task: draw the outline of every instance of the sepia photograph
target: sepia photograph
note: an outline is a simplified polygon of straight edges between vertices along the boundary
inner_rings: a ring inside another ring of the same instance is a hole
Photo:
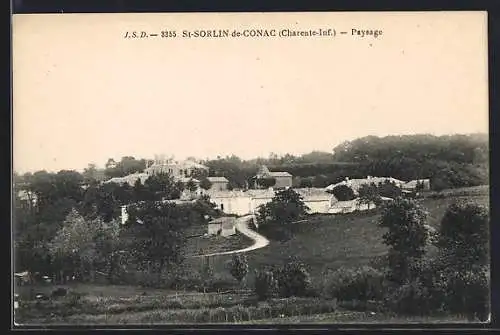
[[[15,326],[158,326],[165,325],[390,324],[473,324],[490,322],[490,195],[487,13],[479,11],[381,12],[18,14],[12,15],[12,170],[12,313]]]

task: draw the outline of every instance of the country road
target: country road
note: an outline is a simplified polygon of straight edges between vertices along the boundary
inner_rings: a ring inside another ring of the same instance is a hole
[[[250,219],[252,219],[253,215],[249,215],[242,217],[238,218],[236,224],[236,230],[250,238],[255,241],[252,246],[246,248],[228,251],[208,254],[200,255],[193,256],[193,258],[201,257],[214,256],[234,254],[247,252],[262,248],[269,244],[269,240],[263,236],[250,229],[249,226]]]

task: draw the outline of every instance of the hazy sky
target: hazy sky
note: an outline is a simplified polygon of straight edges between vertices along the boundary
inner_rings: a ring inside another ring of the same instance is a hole
[[[243,158],[319,150],[329,151],[342,141],[368,135],[427,133],[437,134],[488,132],[486,15],[482,13],[458,13],[427,13],[289,14],[227,14],[127,15],[123,14],[35,15],[15,16],[13,24],[14,61],[13,92],[14,169],[20,172],[38,170],[83,169],[90,161],[102,166],[109,157],[119,159],[126,154],[141,158],[163,153],[180,159],[190,155],[203,158],[234,153]],[[334,38],[214,39],[163,39],[127,40],[122,37],[126,30],[139,30],[194,29],[242,28],[295,29],[328,28],[349,31],[347,35]],[[378,39],[351,37],[351,28],[384,30]]]

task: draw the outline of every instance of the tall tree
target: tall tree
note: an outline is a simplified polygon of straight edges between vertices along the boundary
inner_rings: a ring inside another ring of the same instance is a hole
[[[373,204],[377,206],[381,203],[381,196],[377,187],[374,183],[369,183],[371,184],[365,184],[360,187],[358,192],[359,194],[359,199],[360,203],[365,204],[370,208],[371,204]]]
[[[412,280],[415,274],[412,271],[412,264],[420,261],[425,253],[425,247],[428,241],[429,233],[425,224],[426,216],[426,212],[414,201],[409,199],[397,198],[385,207],[380,218],[379,225],[389,230],[383,235],[384,243],[389,246],[389,252],[388,256],[389,266],[389,277],[395,282],[399,284],[407,283]]]
[[[163,271],[168,264],[177,264],[183,261],[181,250],[186,240],[185,232],[185,228],[192,224],[190,221],[189,210],[171,203],[144,202],[130,206],[128,210],[129,214],[129,219],[126,227],[128,234],[133,237],[131,248],[133,251],[133,255],[139,264],[150,267],[158,276],[159,281]]]

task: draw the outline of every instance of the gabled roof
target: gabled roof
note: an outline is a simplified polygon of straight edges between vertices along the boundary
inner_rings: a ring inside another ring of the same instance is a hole
[[[324,189],[320,188],[296,188],[298,189],[294,189],[294,191],[301,195],[304,201],[327,201],[331,200],[332,196],[331,194],[327,193]]]
[[[186,182],[193,181],[195,183],[199,183],[199,180],[195,179],[196,178],[186,177],[181,177],[183,178],[179,178],[178,180],[183,183],[188,183]]]
[[[406,183],[402,186],[409,187],[415,187],[418,185],[416,184],[422,182],[426,183],[429,183],[430,181],[430,179],[420,179],[418,180],[413,180]]]
[[[273,177],[292,177],[292,175],[290,173],[286,172],[270,172],[269,175]]]
[[[207,179],[211,182],[226,182],[226,183],[230,181],[224,177],[207,177]]]
[[[144,173],[134,173],[136,174],[132,174],[122,177],[118,177],[112,178],[104,182],[105,183],[115,183],[119,184],[128,183],[132,185],[138,180],[141,180],[141,183],[144,183],[145,181],[149,176],[148,174]]]
[[[325,189],[328,191],[330,191],[336,187],[342,185],[346,185],[352,188],[356,193],[362,185],[374,183],[378,185],[380,183],[384,183],[385,181],[389,181],[396,184],[398,186],[405,184],[406,182],[390,177],[369,177],[371,178],[355,179],[350,179],[334,184],[329,185]]]

